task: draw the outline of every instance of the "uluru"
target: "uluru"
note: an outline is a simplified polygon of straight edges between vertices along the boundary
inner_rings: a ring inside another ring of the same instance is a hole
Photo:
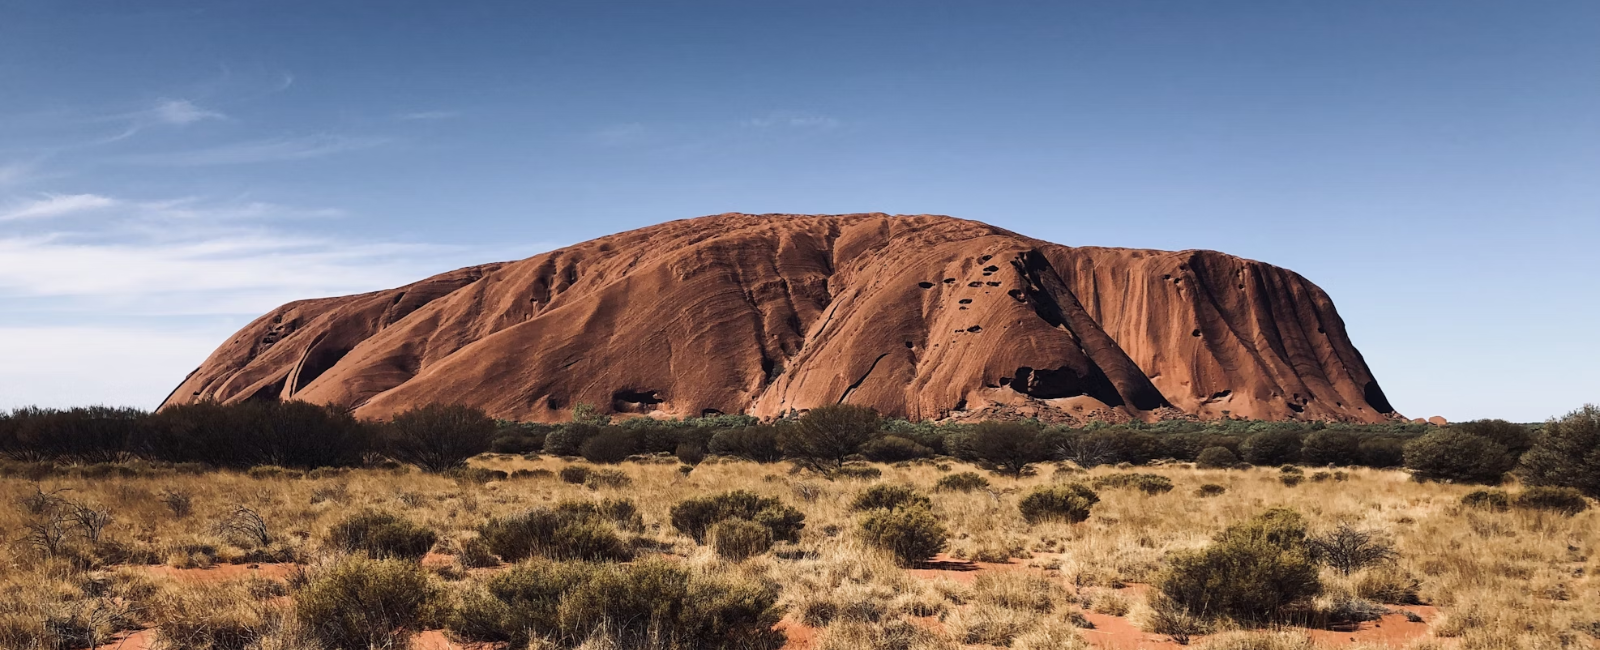
[[[582,403],[606,412],[672,417],[741,413],[770,418],[838,402],[869,406],[889,416],[929,420],[1016,416],[1055,421],[1255,418],[1379,422],[1397,418],[1325,291],[1290,270],[1209,250],[1167,251],[1058,245],[974,221],[945,216],[726,214],[676,221],[611,235],[516,261],[467,267],[386,291],[290,302],[254,320],[219,347],[168,396],[163,406],[201,401],[298,400],[350,407],[358,416],[379,419],[427,402],[478,406],[497,419],[563,421]]]

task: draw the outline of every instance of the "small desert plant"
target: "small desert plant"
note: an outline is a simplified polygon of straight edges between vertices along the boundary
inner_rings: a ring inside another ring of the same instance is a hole
[[[698,543],[704,543],[708,530],[717,523],[729,519],[745,519],[767,527],[775,540],[794,542],[798,540],[799,531],[804,527],[805,515],[774,497],[765,497],[743,490],[729,492],[684,500],[671,507],[669,518],[674,528],[691,537]]]
[[[1384,564],[1363,572],[1355,581],[1353,587],[1356,595],[1372,602],[1410,605],[1421,604],[1419,597],[1420,584],[1414,576],[1402,568],[1393,564]]]
[[[436,619],[442,594],[417,564],[398,560],[373,560],[360,555],[352,555],[320,573],[294,595],[297,618],[313,638],[333,650],[367,650],[371,648],[405,648],[408,644],[410,635]]]
[[[850,505],[850,509],[857,512],[874,509],[890,509],[904,507],[917,507],[932,508],[930,499],[910,486],[879,484],[870,487],[857,495]]]
[[[969,492],[989,488],[989,480],[974,472],[961,472],[941,477],[936,483],[935,489],[941,491]]]
[[[536,556],[562,560],[568,559],[625,561],[632,558],[632,550],[611,526],[595,513],[569,509],[533,508],[518,515],[492,519],[479,528],[480,536],[491,551],[507,562],[514,562]]]
[[[773,544],[772,531],[765,526],[744,519],[728,519],[713,525],[709,532],[709,537],[718,556],[733,561],[740,561],[766,552]]]
[[[859,480],[875,480],[882,477],[882,470],[872,465],[860,463],[848,463],[832,471],[831,476],[835,478]]]
[[[1219,496],[1227,492],[1227,488],[1218,484],[1209,483],[1200,485],[1193,493],[1194,497],[1205,498]]]
[[[623,471],[610,469],[593,469],[588,474],[583,484],[590,489],[597,490],[603,488],[610,488],[615,489],[629,486],[632,482],[631,478]]]
[[[1517,495],[1514,504],[1517,508],[1524,509],[1553,511],[1570,516],[1578,514],[1589,507],[1587,501],[1578,489],[1566,487],[1535,486],[1528,489]]]
[[[1287,487],[1294,487],[1304,482],[1307,479],[1303,473],[1296,472],[1294,473],[1284,473],[1280,474],[1279,479],[1280,483]]]
[[[1231,526],[1215,537],[1212,545],[1201,550],[1176,553],[1156,583],[1163,595],[1197,616],[1230,618],[1244,622],[1259,622],[1279,617],[1285,609],[1318,594],[1322,588],[1306,542],[1305,526],[1299,514],[1291,510],[1275,509],[1244,522]]]
[[[402,517],[390,513],[374,512],[365,512],[353,515],[336,524],[329,533],[329,544],[347,552],[364,552],[374,559],[393,558],[417,561],[427,554],[437,540],[437,533]]]
[[[1087,486],[1077,483],[1036,488],[1021,499],[1018,504],[1020,513],[1027,522],[1032,523],[1055,520],[1076,523],[1084,521],[1089,517],[1091,509],[1100,500],[1097,494]]]
[[[283,614],[278,607],[260,603],[254,596],[251,585],[244,583],[226,583],[219,585],[201,584],[178,590],[169,590],[156,599],[149,614],[161,647],[174,649],[245,650],[251,648],[280,623]]]
[[[1508,510],[1511,504],[1511,499],[1507,492],[1496,489],[1475,490],[1462,497],[1461,504],[1467,507],[1497,511],[1503,511]]]
[[[1147,494],[1159,494],[1167,492],[1173,489],[1173,484],[1170,479],[1160,475],[1144,473],[1116,473],[1096,478],[1091,485],[1096,489],[1113,489],[1132,488],[1137,489]]]
[[[1309,537],[1306,542],[1313,558],[1347,575],[1359,568],[1394,559],[1396,555],[1390,542],[1382,537],[1375,531],[1357,528],[1346,522],[1341,522],[1333,530],[1321,535]]]
[[[183,490],[165,489],[160,492],[159,496],[161,501],[176,518],[187,518],[193,511],[193,497],[191,493]]]
[[[505,642],[518,649],[537,639],[553,641],[562,647],[575,647],[601,630],[623,647],[683,647],[729,649],[774,649],[782,644],[782,634],[771,630],[780,617],[774,588],[742,580],[709,578],[664,560],[649,560],[629,565],[601,565],[536,561],[520,564],[490,579],[485,590],[468,594],[447,627],[467,640]]]
[[[1186,608],[1160,593],[1153,593],[1148,597],[1149,612],[1145,628],[1154,633],[1166,635],[1179,645],[1188,645],[1192,637],[1208,633],[1212,626],[1204,619],[1192,613]]]
[[[264,547],[270,545],[272,541],[270,530],[264,518],[257,512],[249,507],[237,506],[218,526],[220,532],[226,535],[242,538],[249,543]]]
[[[571,484],[582,485],[587,482],[592,472],[592,468],[581,465],[569,465],[562,468],[559,472],[559,477],[562,482]]]
[[[909,566],[924,562],[943,550],[947,541],[948,533],[927,508],[915,506],[905,508],[872,510],[861,517],[860,525],[862,537],[868,544],[892,552],[899,563]]]
[[[635,532],[642,532],[644,528],[643,520],[635,503],[629,498],[607,498],[598,500],[587,500],[575,499],[562,501],[555,506],[558,511],[574,513],[579,515],[600,517],[611,522],[622,529]]]
[[[1058,604],[1071,602],[1071,598],[1060,583],[1041,574],[1025,571],[1000,571],[979,574],[972,585],[971,597],[973,601],[989,604],[1010,609],[1046,613],[1057,610]]]
[[[472,537],[458,542],[456,557],[463,568],[481,568],[497,566],[499,561],[487,543],[480,537]]]

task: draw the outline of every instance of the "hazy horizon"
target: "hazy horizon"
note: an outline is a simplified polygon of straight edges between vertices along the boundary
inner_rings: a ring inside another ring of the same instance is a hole
[[[0,2],[0,374],[0,406],[121,404],[152,408],[237,328],[287,300],[385,289],[468,264],[507,260],[662,221],[727,212],[948,214],[1065,245],[1218,250],[1295,270],[1328,292],[1390,401],[1405,416],[1539,421],[1600,400],[1600,346],[1594,343],[1600,235],[1600,5],[1583,2],[1351,2],[1321,5],[1149,2],[1033,4],[747,2],[470,4]]]

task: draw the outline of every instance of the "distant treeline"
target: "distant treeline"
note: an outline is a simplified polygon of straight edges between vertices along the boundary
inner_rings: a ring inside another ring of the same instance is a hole
[[[248,402],[233,404],[204,403],[175,406],[154,413],[125,408],[19,409],[0,416],[0,457],[18,461],[91,464],[133,459],[238,468],[266,465],[300,468],[357,466],[390,458],[431,468],[450,467],[479,452],[580,456],[597,463],[615,463],[639,454],[673,454],[691,465],[712,454],[762,462],[807,458],[799,439],[804,430],[842,438],[827,452],[838,465],[855,458],[887,463],[946,455],[983,464],[1014,466],[1047,461],[1072,461],[1086,467],[1107,464],[1145,464],[1155,460],[1198,461],[1208,466],[1293,464],[1382,467],[1404,466],[1406,443],[1440,428],[1410,423],[1363,424],[1229,420],[1110,424],[1097,422],[1081,429],[1032,422],[941,424],[880,418],[868,409],[846,406],[821,408],[803,417],[763,423],[750,416],[724,415],[678,420],[631,418],[615,421],[582,407],[568,424],[539,424],[496,421],[469,407],[427,406],[402,414],[388,422],[361,421],[343,411],[301,402]],[[1451,427],[1489,439],[1515,457],[1529,449],[1536,428],[1502,421],[1480,421]]]

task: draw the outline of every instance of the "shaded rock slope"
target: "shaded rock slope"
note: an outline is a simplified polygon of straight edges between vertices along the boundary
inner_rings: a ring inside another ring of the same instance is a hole
[[[613,412],[685,417],[713,413],[747,413],[765,418],[836,402],[871,406],[886,414],[917,419],[1034,416],[1061,422],[1182,417],[1381,421],[1396,417],[1324,291],[1292,271],[1211,251],[1172,252],[1056,245],[976,222],[942,216],[726,214],[671,222],[597,239],[519,261],[468,267],[384,292],[291,302],[255,320],[221,346],[168,397],[166,405],[206,400],[294,399],[352,407],[362,417],[382,418],[415,405],[436,402],[473,404],[502,419],[562,421],[578,403]]]

